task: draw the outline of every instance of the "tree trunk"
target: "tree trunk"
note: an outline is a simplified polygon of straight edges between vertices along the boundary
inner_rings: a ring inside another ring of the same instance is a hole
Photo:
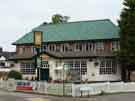
[[[129,69],[128,71],[128,81],[132,81],[130,79],[130,74],[131,74]]]
[[[121,75],[122,79],[121,77],[122,81],[126,82],[127,81],[126,78],[126,71],[125,66],[122,66],[121,70],[122,68]]]

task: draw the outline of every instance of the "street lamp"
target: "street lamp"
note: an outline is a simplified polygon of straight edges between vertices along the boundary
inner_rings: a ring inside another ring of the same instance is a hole
[[[37,67],[37,58],[40,52],[42,51],[42,45],[43,37],[43,33],[40,31],[34,31],[34,47],[36,50],[36,54],[37,56],[35,58],[35,68],[37,68],[37,80],[40,80],[40,68]],[[41,48],[41,51],[40,50]],[[41,60],[42,60],[42,59],[41,58]]]

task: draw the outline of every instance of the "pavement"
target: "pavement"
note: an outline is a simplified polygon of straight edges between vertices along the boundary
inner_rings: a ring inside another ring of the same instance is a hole
[[[0,101],[135,101],[135,93],[131,93],[119,94],[108,95],[98,96],[92,96],[88,98],[80,98],[64,97],[48,96],[47,95],[31,94],[24,93],[14,92],[9,92],[0,90]]]

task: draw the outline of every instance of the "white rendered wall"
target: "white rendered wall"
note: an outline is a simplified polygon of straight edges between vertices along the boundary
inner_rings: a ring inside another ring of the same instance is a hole
[[[87,73],[88,81],[117,81],[121,80],[121,71],[119,66],[117,69],[117,73],[115,74],[107,75],[109,74],[103,75],[102,73],[102,76],[99,72],[100,68],[100,65],[96,66],[95,67],[94,61],[87,61],[88,70],[87,68],[88,72]]]
[[[53,80],[57,79],[56,78],[55,74],[55,70],[56,66],[55,68],[56,63],[54,59],[50,59],[48,60],[49,66],[49,75],[52,79]]]
[[[119,67],[117,69],[117,73],[115,74],[107,75],[109,74],[105,75],[100,75],[99,71],[100,69],[100,65],[96,66],[95,66],[94,62],[95,64],[95,60],[93,61],[89,61],[87,58],[86,62],[87,60],[87,75],[82,75],[82,80],[86,81],[84,80],[93,81],[117,81],[121,80],[121,71]],[[63,79],[63,71],[62,69],[60,73],[60,69],[59,72],[60,74],[59,75],[55,72],[57,67],[56,66],[56,61],[59,61],[57,60],[51,59],[53,60],[49,60],[49,62],[50,68],[49,66],[50,70],[50,75],[53,79],[54,80],[62,79],[61,80]],[[64,60],[57,66],[59,67],[63,66],[65,60]],[[81,61],[81,59],[75,59],[73,60],[77,60]],[[72,61],[71,59],[70,61]]]
[[[95,61],[90,61],[87,59],[86,58],[87,64],[87,75],[83,75],[82,78],[82,80],[95,81],[117,81],[121,80],[121,71],[119,67],[117,69],[117,73],[114,75],[100,75],[99,71],[100,67],[100,65],[96,66],[95,67],[95,63],[94,65]],[[49,75],[52,79],[53,80],[58,80],[58,79],[60,80],[61,79],[62,81],[63,77],[63,70],[58,70],[60,71],[62,72],[58,72],[61,74],[56,74],[56,67],[57,69],[56,65],[56,61],[60,61],[60,65],[59,63],[58,67],[63,66],[65,60],[58,60],[51,58],[48,59],[49,67]],[[20,71],[20,64],[18,64],[20,63],[16,64],[14,68],[11,68],[19,71]],[[23,77],[30,77],[30,78],[34,76],[34,77],[37,75],[23,75]],[[81,62],[81,59],[73,59],[76,60],[80,60]]]

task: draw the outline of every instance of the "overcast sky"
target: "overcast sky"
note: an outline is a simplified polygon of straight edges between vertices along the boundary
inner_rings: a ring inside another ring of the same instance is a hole
[[[108,18],[112,20],[116,25],[117,23],[117,19],[118,19],[122,8],[122,4],[123,0],[0,0],[0,46],[1,46],[7,51],[14,51],[15,49],[16,48],[10,44],[12,43],[22,36],[27,32],[31,31],[31,29],[37,26],[46,21],[46,22],[50,22],[51,20],[51,16],[56,13],[64,15],[69,16],[71,17],[70,21],[90,20],[97,19],[103,19]]]

